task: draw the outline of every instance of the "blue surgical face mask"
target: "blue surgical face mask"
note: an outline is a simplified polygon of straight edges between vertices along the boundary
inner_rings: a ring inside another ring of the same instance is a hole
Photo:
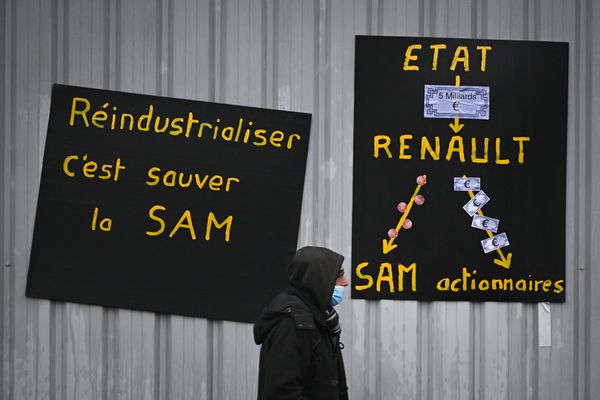
[[[332,294],[331,303],[332,306],[336,306],[338,305],[342,302],[344,295],[344,286],[342,286],[336,285]]]

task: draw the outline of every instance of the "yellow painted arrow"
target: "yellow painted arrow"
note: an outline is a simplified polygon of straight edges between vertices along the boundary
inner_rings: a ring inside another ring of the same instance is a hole
[[[459,119],[460,118],[456,117],[454,118],[454,122],[449,124],[450,128],[457,134],[464,126],[464,124],[459,124]]]
[[[417,184],[417,186],[408,204],[406,209],[402,215],[396,227],[396,231],[400,231],[404,222],[408,216],[413,204],[414,204],[414,200],[420,190],[421,185]],[[394,244],[395,238],[383,239],[383,254],[386,254],[395,249],[399,245]],[[426,179],[426,175],[423,175],[424,179]]]
[[[459,118],[457,117],[455,117],[453,123],[451,123],[449,124],[450,128],[455,132],[453,133],[458,133],[464,126],[464,124],[460,124],[459,122]],[[460,77],[458,74],[455,79],[455,86],[459,87],[460,85]]]
[[[504,268],[509,269],[511,264],[512,257],[512,253],[507,253],[509,254],[505,257],[501,249],[500,248],[496,250],[498,253],[501,259],[499,260],[494,258],[494,262],[498,265]],[[492,232],[488,230],[486,230],[487,234],[491,238],[494,236]],[[477,211],[478,215],[485,217],[481,209]],[[470,197],[473,199],[474,195],[473,191],[468,191]]]

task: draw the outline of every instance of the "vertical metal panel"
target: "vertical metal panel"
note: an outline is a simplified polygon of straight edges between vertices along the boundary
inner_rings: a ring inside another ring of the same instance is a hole
[[[431,399],[454,399],[479,397],[484,398],[483,393],[491,392],[491,388],[477,393],[473,375],[473,368],[477,368],[477,339],[481,345],[484,336],[477,335],[477,330],[482,327],[474,324],[481,309],[480,305],[461,302],[449,303],[438,302],[424,305],[421,309],[421,323],[428,336],[421,343],[421,352],[427,354],[423,359],[423,368],[426,372],[421,375],[421,397]],[[424,35],[447,37],[471,37],[474,24],[471,19],[475,5],[472,1],[455,2],[442,0],[430,2],[428,13],[424,14]],[[481,386],[485,381],[485,376],[479,376]]]
[[[600,43],[600,28],[594,21],[600,21],[600,5],[596,1],[591,8],[587,10],[585,21],[582,25],[586,37],[590,39],[585,50],[587,55],[587,74],[583,82],[588,88],[585,108],[588,123],[586,127],[590,141],[585,157],[589,166],[589,181],[590,226],[589,230],[590,238],[588,250],[588,262],[586,266],[589,284],[588,289],[589,296],[586,303],[588,307],[584,317],[588,322],[589,343],[586,348],[589,359],[586,363],[585,371],[586,379],[590,384],[585,386],[584,396],[589,398],[600,393],[600,382],[595,371],[600,371],[600,313],[596,309],[600,301],[600,273],[598,265],[600,258],[600,230],[600,173],[600,160],[598,154],[600,154],[600,142],[599,138],[600,126],[600,113],[592,111],[600,109]]]
[[[11,243],[10,245],[12,221],[10,217],[11,213],[11,190],[10,186],[11,176],[11,136],[6,133],[10,130],[11,118],[11,90],[12,62],[14,58],[10,53],[12,47],[10,43],[12,39],[12,20],[11,16],[12,12],[11,4],[6,3],[0,6],[0,20],[2,24],[0,28],[0,54],[5,61],[0,67],[0,126],[2,130],[0,137],[0,166],[2,170],[0,174],[0,187],[2,191],[0,198],[0,221],[2,221],[2,229],[0,233],[1,265],[2,271],[0,275],[0,308],[0,395],[4,398],[8,395],[10,378],[9,374],[10,368],[10,326],[8,325],[10,305],[9,290],[9,281],[5,270],[10,266]]]
[[[594,22],[600,19],[600,6],[596,0],[482,0],[323,0],[301,1],[257,0],[102,0],[5,0],[0,6],[0,114],[1,137],[0,206],[2,263],[0,275],[0,399],[250,399],[255,398],[258,348],[253,344],[251,325],[28,299],[24,293],[52,82],[313,113],[299,243],[329,246],[349,257],[351,252],[354,48],[355,34],[396,35],[569,41],[570,49],[566,235],[567,303],[551,305],[552,347],[539,347],[538,306],[529,304],[444,302],[345,301],[340,308],[352,399],[594,399],[599,390],[600,346],[600,275],[600,174],[600,118],[595,110],[600,109],[600,29]]]
[[[486,399],[503,398],[532,398],[531,376],[526,373],[534,365],[530,355],[522,350],[534,344],[531,337],[532,331],[526,328],[532,323],[533,317],[532,305],[518,304],[484,304],[477,310],[476,341],[476,348],[475,352],[481,354],[478,362],[476,376],[477,390],[481,397]],[[481,33],[485,37],[490,37],[502,39],[512,39],[519,38],[522,33],[526,15],[514,11],[522,10],[524,6],[519,2],[486,2],[481,5],[480,17],[477,24],[482,26]],[[500,375],[498,371],[507,371]]]
[[[10,206],[8,196],[10,192],[6,182],[10,178],[8,160],[10,159],[9,142],[6,133],[8,120],[6,106],[9,97],[8,86],[8,77],[10,73],[9,62],[0,63],[0,128],[3,132],[0,136],[0,188],[3,192],[0,196],[0,221],[2,221],[2,227],[0,231],[0,269],[2,269],[2,273],[0,273],[0,302],[0,395],[4,397],[5,389],[5,373],[6,369],[7,334],[8,330],[5,323],[6,319],[4,313],[9,308],[5,306],[7,290],[4,288],[6,283],[4,270],[8,265],[7,257],[10,251],[7,241],[10,236],[10,223],[8,218]],[[0,5],[0,20],[2,24],[0,28],[0,56],[5,60],[13,59],[6,54],[7,48],[6,44],[10,39],[10,24],[6,23],[8,19],[6,15],[9,8],[7,3]]]

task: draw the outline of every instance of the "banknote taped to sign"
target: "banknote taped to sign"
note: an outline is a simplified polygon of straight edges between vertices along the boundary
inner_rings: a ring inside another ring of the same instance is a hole
[[[489,87],[467,86],[463,86],[425,85],[424,104],[424,118],[451,118],[480,119],[489,120]]]
[[[358,36],[356,40],[352,252],[352,297],[361,299],[469,300],[474,301],[564,301],[568,285],[565,279],[565,224],[568,69],[568,43],[440,38]]]
[[[483,191],[480,191],[470,200],[463,207],[467,214],[472,217],[486,204],[491,200]]]
[[[501,233],[501,234],[493,236],[487,239],[481,241],[482,246],[486,254],[504,247],[508,246],[509,242],[506,233]]]
[[[481,179],[477,177],[454,177],[454,191],[479,191],[481,188]]]
[[[475,228],[490,232],[495,233],[497,232],[500,221],[498,219],[492,218],[488,216],[484,216],[474,215],[471,226]]]

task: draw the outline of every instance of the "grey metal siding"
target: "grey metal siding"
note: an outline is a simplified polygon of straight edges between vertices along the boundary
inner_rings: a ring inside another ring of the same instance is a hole
[[[256,392],[258,348],[253,343],[251,325],[30,299],[24,297],[52,82],[313,113],[299,243],[329,246],[350,258],[351,251],[354,49],[354,35],[363,34],[568,41],[570,46],[566,235],[567,302],[551,305],[551,347],[540,347],[540,313],[546,312],[542,306],[529,304],[345,300],[340,310],[352,399],[593,400],[600,394],[600,221],[600,31],[600,1],[594,0],[129,0],[1,0],[0,5],[0,125],[0,206],[2,263],[0,277],[0,399],[253,399]]]

